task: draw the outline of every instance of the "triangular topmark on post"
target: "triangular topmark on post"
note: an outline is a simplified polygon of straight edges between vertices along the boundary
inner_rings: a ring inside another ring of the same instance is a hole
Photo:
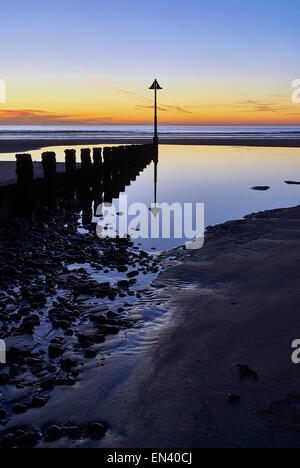
[[[159,90],[163,89],[159,84],[157,80],[155,78],[155,80],[149,89],[161,89]]]

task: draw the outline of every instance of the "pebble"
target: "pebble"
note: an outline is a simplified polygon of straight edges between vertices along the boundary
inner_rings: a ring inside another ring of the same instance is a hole
[[[32,399],[32,403],[31,403],[33,408],[38,408],[42,407],[46,405],[46,399],[44,397],[40,396],[34,396]]]
[[[85,435],[88,437],[96,439],[100,439],[100,438],[104,437],[106,431],[104,425],[100,423],[94,423],[90,425],[85,432]]]
[[[50,359],[53,359],[64,354],[64,350],[62,346],[53,344],[50,344],[48,348],[48,354]]]
[[[49,441],[55,441],[59,439],[63,436],[63,432],[61,428],[60,427],[56,425],[51,425],[46,431],[46,439]]]

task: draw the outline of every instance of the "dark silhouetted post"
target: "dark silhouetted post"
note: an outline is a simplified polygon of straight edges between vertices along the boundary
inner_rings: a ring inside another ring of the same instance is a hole
[[[33,183],[34,173],[32,159],[30,154],[16,154],[16,163],[17,183],[18,187],[17,192],[17,196],[16,213],[21,216],[30,217],[32,213],[34,204],[34,190]]]
[[[66,173],[70,175],[74,176],[74,175],[76,171],[76,150],[72,149],[69,149],[65,150],[65,161]]]
[[[68,149],[66,150],[65,151],[65,166],[66,170],[65,179],[65,197],[68,199],[72,199],[74,198],[77,179],[76,166],[76,150],[74,149]]]
[[[153,142],[156,146],[158,143],[158,139],[157,120],[157,90],[159,90],[163,89],[159,84],[156,79],[155,80],[149,89],[154,90],[154,135]]]
[[[44,173],[45,200],[46,206],[53,209],[57,208],[57,185],[56,162],[56,156],[55,152],[43,152],[42,155],[42,165]]]

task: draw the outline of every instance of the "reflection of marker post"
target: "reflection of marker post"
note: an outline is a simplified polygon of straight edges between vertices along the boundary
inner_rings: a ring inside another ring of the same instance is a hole
[[[155,154],[153,159],[154,165],[154,202],[151,206],[150,210],[151,212],[154,216],[156,218],[159,213],[161,210],[161,209],[157,203],[157,189],[158,173],[157,169],[158,165],[158,145],[155,149]]]
[[[156,79],[155,80],[149,89],[153,89],[154,91],[154,134],[153,143],[157,145],[158,144],[158,140],[157,121],[157,90],[159,90],[163,89],[159,84]]]
[[[0,364],[6,364],[6,345],[4,341],[2,340],[0,340]]]

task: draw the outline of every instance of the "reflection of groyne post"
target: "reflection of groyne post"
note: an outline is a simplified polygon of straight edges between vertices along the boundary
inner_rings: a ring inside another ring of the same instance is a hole
[[[94,168],[99,174],[101,173],[102,163],[102,148],[93,148],[93,162]]]
[[[91,153],[90,148],[86,148],[81,150],[81,177],[84,181],[84,185],[86,185],[90,186],[92,170]]]
[[[112,201],[112,185],[111,174],[112,158],[111,156],[112,148],[108,147],[103,148],[103,157],[104,165],[103,180],[104,202],[111,203]]]
[[[117,198],[119,197],[120,189],[120,170],[121,162],[124,151],[124,146],[120,146],[118,147],[112,148],[112,157],[111,178],[111,186],[112,196],[113,198]]]
[[[92,221],[92,205],[91,186],[92,170],[91,151],[89,148],[81,149],[81,170],[78,187],[79,187],[79,198],[83,205],[83,210],[82,221],[84,225],[89,225]]]
[[[42,163],[44,174],[44,201],[47,206],[54,209],[57,208],[57,185],[56,162],[56,154],[53,152],[43,152],[42,155]]]
[[[66,181],[66,188],[65,192],[67,200],[68,199],[73,199],[76,185],[76,176],[77,178],[76,169],[76,150],[72,149],[68,149],[66,150],[65,151],[65,159],[66,175],[65,179]]]
[[[98,205],[102,202],[103,191],[102,182],[103,165],[102,158],[102,148],[93,148],[93,163],[92,186],[92,197],[94,202],[94,206],[95,214],[96,215]]]
[[[16,157],[17,190],[17,198],[15,204],[15,210],[17,215],[24,217],[28,217],[32,215],[34,204],[34,190],[33,183],[34,173],[32,159],[30,154],[17,154]]]

